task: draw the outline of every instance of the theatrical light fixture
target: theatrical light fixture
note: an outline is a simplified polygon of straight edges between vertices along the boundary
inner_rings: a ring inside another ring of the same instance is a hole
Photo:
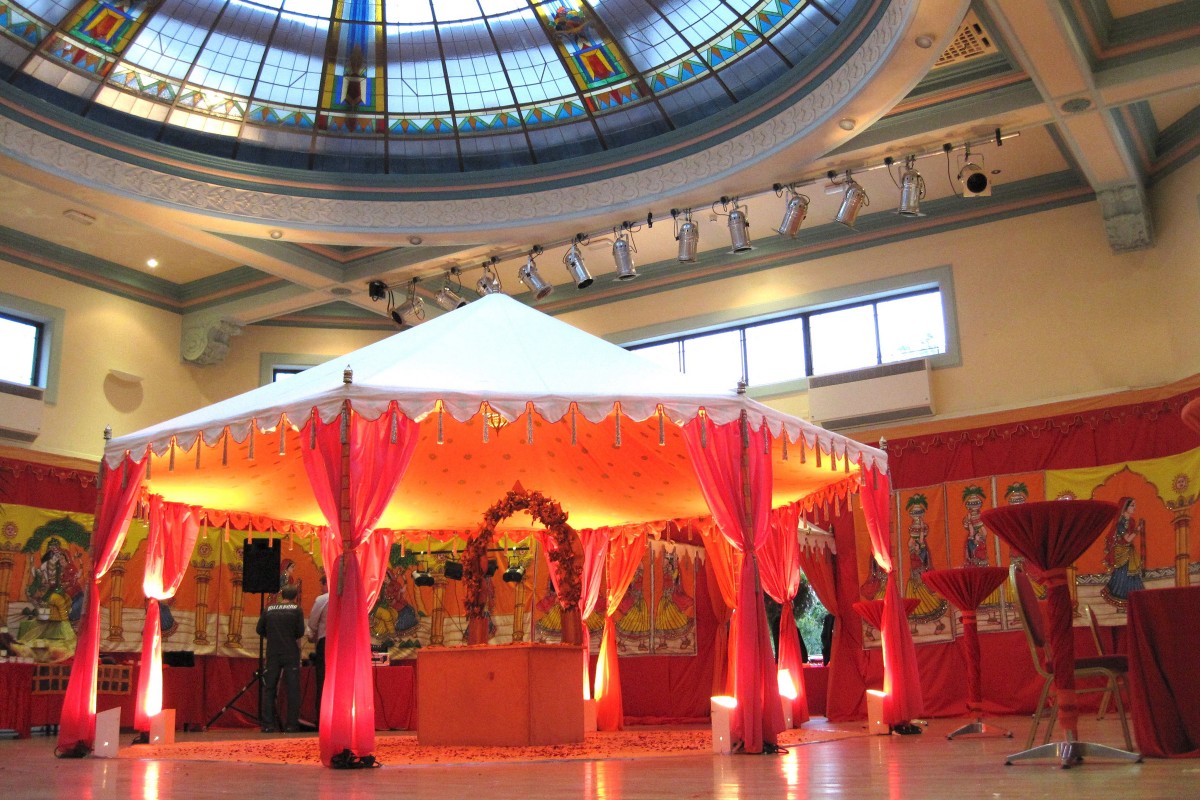
[[[861,208],[869,204],[869,199],[866,192],[852,177],[849,170],[845,175],[844,193],[842,202],[836,215],[834,221],[853,229],[858,214]],[[831,172],[828,177],[832,178],[836,175]]]
[[[638,277],[632,255],[637,250],[631,234],[632,223],[623,221],[621,229],[614,229],[615,238],[612,248],[612,257],[617,271],[616,280],[625,281]]]
[[[980,166],[972,162],[967,162],[960,170],[957,177],[962,187],[962,194],[963,198],[991,196],[991,188],[989,178]]]
[[[577,289],[583,289],[589,287],[593,282],[593,278],[587,269],[579,248],[579,243],[585,240],[585,235],[581,233],[576,235],[575,240],[563,257],[562,261],[571,277],[575,282]]]
[[[483,274],[476,284],[476,288],[480,295],[496,294],[502,292],[502,286],[499,278],[494,268],[498,260],[494,257],[487,262],[483,262]]]
[[[528,256],[526,264],[519,269],[518,276],[520,280],[534,295],[536,299],[541,300],[548,296],[553,290],[553,286],[544,280],[538,272],[535,261],[535,257],[543,252],[539,245],[535,245]]]
[[[443,571],[445,578],[452,580],[461,580],[463,577],[463,566],[461,562],[455,561],[447,561],[444,565]]]
[[[426,586],[432,586],[435,584],[435,580],[432,574],[426,570],[414,570],[412,574],[414,585],[419,587]]]
[[[457,288],[461,291],[460,269],[456,266],[450,269],[444,277],[444,282],[442,287],[436,294],[434,298],[436,304],[444,310],[451,311],[465,306],[468,302],[458,294],[450,284],[450,277],[454,276],[458,282]]]
[[[900,201],[897,213],[903,216],[917,217],[922,216],[920,209],[920,202],[925,197],[926,189],[924,180],[915,167],[915,156],[909,155],[905,161],[905,167],[900,180]]]
[[[424,301],[416,295],[417,278],[413,278],[410,282],[409,292],[406,301],[399,306],[390,309],[391,318],[402,329],[415,326],[424,321],[425,317]]]
[[[782,197],[786,191],[788,197],[783,218],[777,230],[779,234],[795,239],[807,215],[810,202],[810,198],[805,195],[798,193],[791,184],[786,186],[777,183],[772,186],[777,196]]]
[[[382,281],[371,281],[368,285],[368,296],[373,301],[385,300],[388,295],[389,287]]]
[[[692,211],[690,208],[685,210],[671,209],[671,215],[676,224],[675,237],[678,243],[677,260],[682,263],[695,262],[697,258],[699,235],[699,229],[692,219]],[[679,216],[683,216],[683,222],[679,223]]]
[[[519,583],[524,579],[525,571],[525,567],[510,564],[502,574],[502,581],[509,583]]]
[[[487,560],[487,567],[485,571],[485,577],[489,578],[493,577],[498,570],[498,562],[495,558]]]
[[[749,237],[749,224],[745,209],[739,205],[738,198],[731,198],[723,196],[719,201],[722,208],[722,212],[717,212],[715,202],[713,206],[713,212],[719,215],[726,216],[731,240],[731,253],[744,252],[753,249]]]

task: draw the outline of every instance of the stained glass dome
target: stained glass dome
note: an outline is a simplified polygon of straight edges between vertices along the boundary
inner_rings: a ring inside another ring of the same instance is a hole
[[[633,147],[701,127],[733,109],[754,110],[767,87],[792,74],[808,74],[846,36],[861,8],[855,0],[340,0],[5,0],[0,7],[0,57],[11,83],[88,118],[162,142],[251,163],[356,173],[451,173],[546,164]]]

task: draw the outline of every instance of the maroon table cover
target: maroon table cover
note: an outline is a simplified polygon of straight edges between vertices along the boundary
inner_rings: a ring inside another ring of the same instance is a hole
[[[31,700],[30,689],[35,665],[27,663],[5,662],[0,664],[0,729],[11,729],[16,731],[18,738],[29,738],[31,734]]]
[[[968,690],[968,715],[979,716],[982,707],[981,660],[976,611],[980,604],[1007,579],[1007,570],[1000,567],[971,567],[927,571],[921,576],[925,583],[952,603],[961,612],[964,630],[964,634],[960,641],[964,653]]]
[[[1160,757],[1200,757],[1200,659],[1196,656],[1200,647],[1200,586],[1144,590],[1131,592],[1128,603],[1128,633],[1130,712],[1139,749],[1142,755]]]
[[[1117,516],[1118,508],[1115,503],[1092,500],[1055,500],[1019,504],[983,510],[982,517],[984,524],[1041,573],[1040,580],[1047,588],[1050,642],[1053,649],[1053,670],[1056,702],[1061,723],[1071,741],[1077,738],[1078,714],[1074,673],[1075,659],[1072,626],[1072,607],[1066,569],[1083,554]]]

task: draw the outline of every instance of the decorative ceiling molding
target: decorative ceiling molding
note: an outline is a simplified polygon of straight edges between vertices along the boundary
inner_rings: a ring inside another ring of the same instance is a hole
[[[790,160],[803,162],[823,154],[796,150],[826,148],[828,137],[807,135],[829,119],[883,69],[920,5],[919,0],[892,2],[859,47],[819,85],[786,110],[741,133],[701,151],[633,173],[588,181],[586,192],[572,186],[541,191],[511,191],[500,196],[467,199],[361,200],[311,197],[277,193],[203,181],[163,172],[97,151],[86,149],[7,117],[0,118],[0,153],[79,184],[142,201],[217,218],[302,227],[312,230],[405,231],[466,232],[531,221],[570,221],[592,213],[642,207],[702,189],[722,179],[729,179],[786,149]]]

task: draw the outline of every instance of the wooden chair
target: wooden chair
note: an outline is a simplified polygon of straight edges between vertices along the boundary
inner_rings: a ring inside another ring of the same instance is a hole
[[[1016,589],[1014,606],[1022,624],[1035,668],[1044,681],[1025,748],[1032,748],[1042,718],[1053,681],[1053,661],[1045,618],[1029,578],[1018,563],[1010,566],[1010,577]],[[1121,722],[1126,749],[1133,749],[1127,717],[1122,699],[1121,689],[1128,671],[1128,659],[1123,655],[1100,655],[1095,657],[1084,657],[1075,659],[1075,677],[1077,681],[1104,680],[1104,685],[1077,686],[1076,693],[1105,692],[1105,698],[1112,697]],[[1043,743],[1049,742],[1057,716],[1057,703],[1051,709]]]

